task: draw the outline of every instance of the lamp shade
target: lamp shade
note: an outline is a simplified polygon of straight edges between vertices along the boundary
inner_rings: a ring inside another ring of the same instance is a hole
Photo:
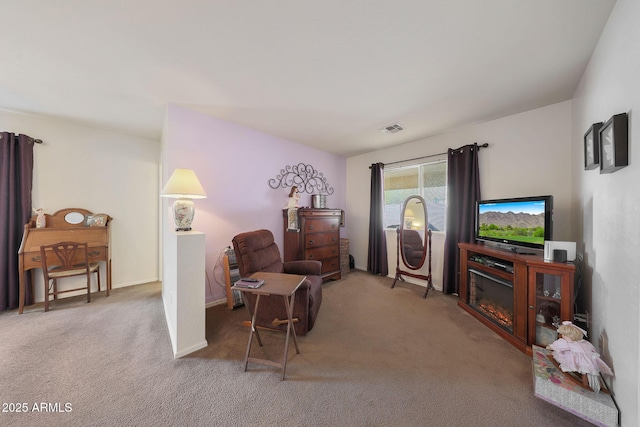
[[[172,174],[162,190],[161,195],[163,197],[176,198],[188,198],[193,199],[206,198],[206,194],[194,171],[189,169],[183,169],[177,168]]]

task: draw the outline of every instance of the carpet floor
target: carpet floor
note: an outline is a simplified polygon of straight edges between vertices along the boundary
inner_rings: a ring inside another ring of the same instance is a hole
[[[56,301],[49,313],[42,312],[42,305],[29,306],[21,316],[15,310],[0,314],[0,425],[25,426],[399,426],[585,426],[590,424],[533,396],[531,360],[457,306],[457,298],[432,291],[426,300],[415,286],[404,284],[390,290],[391,279],[354,270],[342,280],[324,284],[323,303],[313,331],[298,340],[301,354],[296,354],[291,342],[285,382],[276,368],[250,363],[246,373],[241,369],[250,329],[241,324],[250,317],[243,306],[230,311],[224,305],[207,308],[207,347],[174,361],[163,309],[161,287],[158,283],[115,289],[110,297],[96,293],[88,305],[79,297]],[[279,360],[283,355],[284,335],[263,330],[264,347],[254,346],[251,355]]]

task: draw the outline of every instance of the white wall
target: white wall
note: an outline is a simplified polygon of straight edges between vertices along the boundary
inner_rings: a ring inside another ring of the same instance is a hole
[[[603,349],[604,360],[614,369],[615,377],[610,383],[620,410],[622,426],[636,426],[640,424],[638,410],[640,406],[639,335],[640,327],[639,316],[640,294],[639,290],[640,266],[636,254],[640,237],[640,192],[637,187],[640,180],[638,157],[640,150],[640,77],[640,2],[633,0],[618,0],[595,50],[588,67],[574,96],[572,145],[574,159],[583,159],[583,135],[593,123],[607,121],[613,114],[629,112],[629,166],[610,174],[599,174],[598,170],[585,171],[582,162],[574,162],[573,173],[575,182],[574,203],[578,213],[575,224],[577,230],[578,248],[584,255],[586,267],[584,288],[591,321],[590,336],[595,346]]]
[[[51,214],[60,209],[72,207],[84,208],[96,213],[105,213],[114,218],[112,224],[112,255],[113,273],[112,282],[114,288],[158,280],[158,215],[157,211],[159,142],[80,125],[62,120],[22,114],[0,110],[0,128],[5,131],[25,134],[44,141],[34,146],[33,208],[44,208],[46,213]],[[42,277],[38,270],[35,288],[36,301],[43,301]],[[77,287],[71,278],[60,281],[59,288]],[[106,268],[100,271],[106,284]]]
[[[207,198],[195,200],[196,212],[192,228],[206,234],[206,267],[208,279],[205,285],[207,304],[223,301],[226,297],[221,267],[219,263],[221,252],[230,245],[233,237],[239,233],[263,228],[271,230],[282,253],[283,247],[283,226],[282,209],[287,205],[289,188],[272,189],[269,185],[269,180],[274,179],[286,165],[309,164],[324,175],[335,192],[326,198],[328,207],[345,210],[345,188],[346,162],[344,158],[241,126],[176,105],[168,105],[162,152],[163,185],[176,167],[187,168],[195,171],[207,194]],[[310,195],[303,192],[300,202],[301,206],[310,206]],[[171,200],[165,200],[162,210],[166,219]],[[340,230],[342,237],[346,236],[348,226]],[[171,227],[169,221],[162,227]]]
[[[350,240],[350,249],[355,259],[356,267],[366,270],[367,260],[370,172],[369,165],[378,162],[388,163],[446,152],[448,148],[455,148],[475,142],[489,143],[489,147],[481,151],[479,158],[481,193],[483,198],[530,196],[549,194],[554,195],[554,240],[571,240],[571,165],[574,160],[571,150],[571,100],[523,113],[458,129],[439,135],[422,139],[395,147],[347,159],[347,205],[346,214],[351,236],[360,236]],[[434,245],[433,262],[437,263],[443,256],[442,249]],[[395,262],[389,266],[389,276],[395,275]],[[434,284],[443,282],[441,277],[434,278]],[[423,162],[419,160],[407,164]]]

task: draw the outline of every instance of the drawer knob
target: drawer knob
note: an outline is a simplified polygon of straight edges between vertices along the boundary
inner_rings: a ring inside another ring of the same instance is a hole
[[[313,230],[314,226],[313,225],[309,225],[308,228],[309,230]]]
[[[314,244],[314,240],[309,240],[309,244],[312,245]]]
[[[91,256],[96,256],[100,254],[100,251],[94,251],[96,250],[89,252],[88,255]]]
[[[309,254],[309,259],[313,259],[314,257],[314,255],[313,254]]]

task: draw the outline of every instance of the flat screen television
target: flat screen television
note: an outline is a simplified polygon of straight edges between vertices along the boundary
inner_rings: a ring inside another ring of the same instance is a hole
[[[547,195],[545,196],[509,198],[478,201],[476,205],[476,216],[475,237],[477,241],[481,241],[488,245],[501,249],[519,253],[537,253],[544,250],[545,241],[552,240],[553,216],[553,196]]]

